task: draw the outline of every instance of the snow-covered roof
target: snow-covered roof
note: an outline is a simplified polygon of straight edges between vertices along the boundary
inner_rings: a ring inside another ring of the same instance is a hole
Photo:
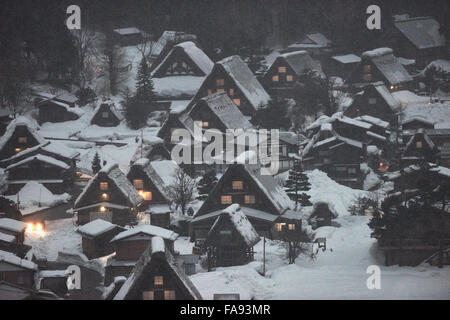
[[[145,270],[149,267],[156,254],[160,256],[164,253],[164,260],[159,259],[156,261],[163,263],[167,263],[169,274],[168,276],[172,276],[172,280],[177,283],[194,299],[201,300],[202,296],[198,291],[187,275],[184,272],[177,261],[172,255],[169,250],[164,250],[164,240],[157,236],[152,238],[152,243],[144,252],[136,264],[131,273],[131,274],[114,297],[114,300],[124,300],[129,298],[133,291],[139,288],[139,283],[146,280],[145,278],[146,274]]]
[[[77,232],[78,232],[84,235],[92,237],[96,237],[117,227],[118,226],[102,219],[96,219],[82,226],[77,228]]]
[[[153,76],[164,64],[167,60],[173,53],[176,50],[183,50],[184,52],[195,64],[205,75],[208,75],[211,71],[214,65],[214,62],[198,47],[197,47],[195,43],[191,41],[182,42],[175,45],[167,55],[157,67],[151,72]]]
[[[423,139],[425,142],[430,148],[430,149],[434,149],[435,148],[435,144],[434,143],[424,131],[425,130],[419,129],[415,134],[411,136],[409,140],[405,146],[404,153],[406,153],[408,149],[412,146],[413,142],[416,141],[417,137],[423,137]]]
[[[0,229],[6,230],[19,233],[25,230],[26,229],[26,225],[24,222],[8,218],[0,218]]]
[[[418,103],[414,104],[409,104],[404,107],[400,114],[400,119],[402,124],[408,123],[412,121],[419,121],[433,125],[436,125],[437,123],[448,122],[448,119],[450,119],[450,105],[446,104],[436,103]]]
[[[277,215],[271,214],[254,208],[243,206],[241,206],[241,211],[248,217],[263,221],[272,222],[276,220],[279,216]],[[199,216],[195,216],[191,221],[193,223],[206,220],[212,218],[219,216],[222,212],[222,210],[216,210]],[[289,209],[284,212],[290,211]]]
[[[371,116],[367,115],[364,115],[357,117],[354,119],[361,121],[367,122],[377,126],[381,127],[385,129],[389,127],[389,122],[384,121],[376,117]]]
[[[0,232],[0,241],[8,242],[9,243],[14,242],[16,238],[15,237],[15,236],[8,234],[7,234]]]
[[[288,53],[282,54],[275,60],[280,59],[286,62],[294,71],[298,76],[302,75],[306,70],[313,70],[317,71],[320,75],[324,75],[321,66],[317,62],[312,59],[307,51],[301,50],[300,51],[296,51]]]
[[[2,150],[7,141],[11,138],[15,131],[18,126],[25,126],[33,137],[35,138],[38,143],[38,144],[42,144],[46,142],[46,140],[37,133],[37,129],[38,127],[36,123],[28,118],[23,116],[20,116],[10,122],[6,129],[4,134],[3,135],[0,139],[0,151]]]
[[[223,59],[217,62],[217,64],[222,66],[223,68],[232,79],[255,109],[257,109],[262,106],[266,105],[270,99],[269,94],[265,90],[252,72],[242,59],[239,56],[235,55]]]
[[[175,175],[176,171],[180,169],[180,168],[176,162],[172,160],[157,160],[159,161],[154,161],[150,162],[150,166],[156,173],[160,177],[163,182],[165,187],[167,188],[175,184],[176,180]]]
[[[395,27],[418,49],[425,49],[430,48],[441,47],[445,45],[446,43],[444,35],[440,31],[440,25],[436,20],[431,17],[413,17],[415,18],[404,19],[398,20],[394,22]]]
[[[44,162],[53,166],[55,166],[59,167],[63,169],[67,169],[70,167],[66,163],[51,157],[45,155],[39,154],[37,154],[12,164],[7,167],[6,170],[10,170],[11,169],[22,165],[30,162],[36,160],[40,162]]]
[[[359,63],[361,60],[362,59],[358,56],[354,54],[345,54],[347,55],[342,55],[332,56],[332,59],[344,64],[355,63]]]
[[[112,242],[118,241],[142,233],[151,236],[158,236],[164,239],[175,241],[179,235],[173,231],[156,226],[152,225],[139,225],[135,227],[122,232],[115,236],[111,241]]]
[[[252,125],[244,116],[237,106],[233,102],[225,92],[220,93],[214,93],[205,97],[201,98],[197,105],[201,101],[205,102],[206,106],[217,116],[224,126],[228,129],[242,129],[244,130],[252,127]],[[195,110],[197,106],[195,106],[191,109],[190,114]]]
[[[69,274],[70,273],[66,270],[41,270],[39,273],[39,278],[64,278],[68,276]]]
[[[229,219],[248,247],[251,247],[260,241],[260,237],[250,222],[240,208],[239,204],[233,204],[228,207],[222,210],[222,214],[216,219],[209,232],[208,237],[212,235],[217,233],[217,229],[220,220],[225,218]]]
[[[141,34],[141,32],[138,28],[134,27],[129,27],[125,28],[121,28],[113,29],[113,31],[121,35],[139,34]]]
[[[369,51],[362,52],[362,58],[369,59],[373,62],[378,69],[388,81],[392,84],[398,84],[413,81],[413,79],[404,67],[393,54],[393,50],[389,48],[380,48]]]
[[[93,113],[93,115],[91,119],[91,124],[94,119],[95,115],[96,116],[103,106],[106,106],[116,118],[120,121],[122,121],[124,118],[123,114],[119,111],[117,109],[112,101],[108,100],[109,101],[103,101],[99,102],[96,108]]]
[[[76,200],[74,205],[74,209],[78,209],[81,201],[90,189],[94,182],[97,182],[100,175],[106,174],[109,179],[113,182],[123,195],[129,201],[132,206],[136,206],[140,204],[143,200],[139,195],[134,187],[127,178],[125,174],[120,170],[117,163],[111,163],[100,170],[88,183]]]
[[[325,47],[330,46],[332,42],[323,34],[318,32],[314,32],[316,33],[310,33],[305,35],[305,39],[306,37],[319,46]]]
[[[150,160],[146,158],[140,158],[132,165],[138,167],[142,170],[142,171],[147,177],[154,185],[165,199],[169,201],[167,181],[165,182],[161,176],[160,177],[159,173],[161,170],[156,171],[154,167],[151,164]],[[164,163],[168,163],[170,161],[168,161]],[[156,167],[159,169],[161,168]]]
[[[166,46],[174,45],[174,44],[186,41],[196,41],[197,39],[196,35],[178,31],[169,31],[165,30],[162,34],[156,43],[153,44],[151,55],[154,56],[159,56],[163,51],[167,50]]]
[[[33,152],[37,150],[43,150],[56,155],[70,159],[76,158],[80,153],[76,151],[66,147],[61,143],[57,143],[50,141],[46,141],[46,142],[24,150],[14,155],[9,158],[3,160],[0,162],[10,162],[16,159]]]
[[[37,270],[37,265],[31,261],[23,259],[12,253],[0,250],[0,263],[4,262],[18,266],[28,269],[33,270]]]
[[[397,111],[399,109],[400,105],[400,104],[394,97],[387,88],[383,82],[380,81],[372,84],[374,88],[380,95],[388,105],[393,111]]]

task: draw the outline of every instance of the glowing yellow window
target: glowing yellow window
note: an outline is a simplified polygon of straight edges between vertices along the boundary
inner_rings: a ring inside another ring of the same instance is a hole
[[[286,73],[286,67],[284,66],[279,66],[278,69],[278,73]]]
[[[106,210],[107,210],[105,206],[101,206],[100,208],[100,212],[106,212]]]
[[[232,96],[234,95],[234,90],[235,89],[231,88],[229,90],[229,95]]]
[[[105,193],[102,193],[101,197],[103,201],[108,201],[109,199],[109,194]]]
[[[422,147],[422,141],[417,141],[416,143],[416,147],[419,149],[423,148]]]
[[[279,76],[278,75],[274,75],[273,77],[272,75],[272,81],[274,82],[278,82],[279,80]]]
[[[202,127],[205,128],[209,127],[209,122],[207,121],[202,121]]]
[[[245,204],[255,204],[255,196],[253,195],[245,195],[244,200]]]
[[[283,223],[276,223],[275,225],[276,231],[281,232],[283,230],[283,226],[287,224]]]
[[[155,276],[154,279],[154,286],[163,286],[163,276]]]
[[[108,190],[108,182],[100,182],[100,190],[104,191]]]
[[[175,291],[173,290],[164,290],[164,299],[167,300],[175,300]]]
[[[143,190],[139,191],[139,195],[145,200],[150,201],[152,200],[152,192],[150,191],[141,191]]]
[[[287,82],[292,82],[293,80],[293,75],[287,75],[286,78]]]
[[[18,153],[22,151],[22,149],[20,148],[16,148],[14,149],[15,153]]]
[[[295,224],[294,224],[290,223],[292,224],[288,224],[288,229],[292,231],[296,230],[295,229]]]
[[[232,202],[232,196],[230,195],[222,195],[221,198],[221,204],[231,204]]]
[[[143,300],[154,300],[154,291],[143,291]]]
[[[220,79],[216,79],[216,86],[224,86],[224,79],[218,78]]]
[[[232,181],[232,189],[235,190],[243,190],[243,181]]]
[[[241,102],[240,99],[236,98],[237,99],[233,99],[233,101],[236,106],[240,106]]]
[[[21,143],[27,143],[27,137],[18,137],[18,142]]]
[[[134,179],[133,182],[134,187],[139,190],[144,188],[144,183],[142,179]]]

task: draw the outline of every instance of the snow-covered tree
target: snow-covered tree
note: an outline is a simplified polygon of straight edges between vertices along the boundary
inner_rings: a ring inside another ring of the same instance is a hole
[[[208,196],[211,191],[216,184],[217,182],[216,173],[214,170],[210,170],[205,174],[199,182],[198,185],[198,190],[199,196],[196,198],[200,200],[205,200]]]
[[[311,185],[310,184],[307,176],[304,172],[302,163],[299,161],[297,161],[294,166],[289,172],[289,176],[285,183],[284,187],[286,192],[290,199],[294,201],[296,208],[298,204],[305,206],[311,206],[312,204],[310,201],[310,196],[301,191],[306,191],[310,190]]]
[[[101,166],[100,159],[98,152],[96,152],[93,159],[92,164],[92,170],[94,174],[95,174],[101,170]]]

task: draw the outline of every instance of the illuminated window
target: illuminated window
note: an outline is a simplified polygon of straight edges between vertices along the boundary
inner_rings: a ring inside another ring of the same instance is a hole
[[[109,112],[102,112],[102,117],[104,118],[108,118],[109,116]]]
[[[108,190],[108,182],[100,182],[100,190],[104,191],[107,190]]]
[[[18,137],[18,142],[21,143],[27,143],[27,137]]]
[[[150,191],[141,191],[143,190],[139,191],[139,195],[145,200],[150,201],[152,200],[152,192]]]
[[[422,141],[417,141],[416,143],[416,147],[419,149],[423,148],[422,147]]]
[[[286,67],[284,66],[279,66],[278,68],[278,72],[281,73],[286,73]]]
[[[278,82],[279,80],[279,76],[278,75],[274,75],[273,77],[272,75],[272,81],[274,82]]]
[[[368,102],[370,103],[368,104],[376,104],[376,98],[369,98]]]
[[[290,231],[294,231],[295,229],[295,224],[291,224],[293,223],[289,224],[288,223],[288,228]]]
[[[232,189],[235,190],[243,190],[243,181],[232,181]]]
[[[232,196],[230,195],[222,195],[221,198],[221,204],[231,204],[232,202]]]
[[[154,286],[163,286],[163,276],[155,276],[154,279]]]
[[[145,291],[141,294],[143,294],[143,300],[154,300],[154,291]]]
[[[245,204],[254,204],[255,202],[255,196],[253,195],[245,195],[244,200]]]
[[[233,101],[236,106],[240,106],[241,102],[240,99],[236,98],[237,99],[233,99]]]
[[[14,149],[15,153],[18,153],[22,151],[22,149],[20,148],[16,148]]]
[[[133,182],[134,187],[139,190],[144,188],[144,183],[142,179],[134,179]]]
[[[276,223],[275,225],[276,231],[281,232],[283,230],[283,226],[287,225],[284,223]]]
[[[231,88],[229,90],[229,95],[232,96],[234,95],[234,90],[235,89]]]
[[[216,79],[216,86],[224,86],[224,79]]]
[[[102,206],[100,208],[100,212],[106,212],[106,207]]]
[[[293,80],[293,75],[287,75],[286,78],[287,82],[292,82]]]
[[[173,290],[165,290],[164,293],[164,300],[175,300],[175,291]]]
[[[101,193],[103,194],[101,196],[102,200],[107,201],[109,200],[109,194],[105,193]]]
[[[205,121],[202,121],[202,127],[205,128],[209,127],[209,122]]]

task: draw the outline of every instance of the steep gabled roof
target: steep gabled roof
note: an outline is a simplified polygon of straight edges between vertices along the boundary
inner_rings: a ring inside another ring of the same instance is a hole
[[[192,112],[201,101],[217,116],[224,126],[228,129],[247,129],[252,127],[252,125],[233,102],[225,92],[220,93],[215,93],[202,98],[200,100],[191,110],[190,113]]]
[[[122,228],[119,226],[111,223],[102,219],[96,219],[80,227],[78,227],[76,231],[81,234],[90,237],[94,238],[102,234],[112,230],[116,228]]]
[[[0,263],[4,262],[21,267],[26,269],[33,270],[37,270],[37,265],[31,261],[23,259],[12,253],[0,250]]]
[[[438,22],[431,17],[417,17],[413,18],[396,20],[394,26],[418,49],[423,49],[439,47],[445,46],[446,40],[444,36],[440,31],[440,26]]]
[[[388,105],[391,109],[395,112],[399,110],[401,105],[394,97],[389,91],[385,85],[382,81],[381,81],[371,84],[374,88]]]
[[[393,54],[393,50],[389,48],[380,48],[369,51],[363,52],[362,59],[367,59],[371,60],[378,69],[383,76],[392,84],[398,84],[413,81],[413,79],[404,67]]]
[[[415,134],[411,136],[411,137],[407,143],[404,150],[404,153],[406,153],[412,145],[415,140],[424,138],[423,139],[428,146],[429,146],[430,150],[432,150],[436,148],[435,144],[433,142],[425,132],[421,129],[419,129]]]
[[[153,184],[158,190],[163,197],[168,201],[170,201],[168,194],[168,189],[166,184],[158,173],[151,164],[150,160],[145,158],[140,158],[132,165],[135,167],[139,168]]]
[[[53,166],[55,166],[59,167],[63,169],[69,169],[69,165],[68,165],[64,162],[60,161],[56,159],[45,155],[39,154],[37,154],[12,164],[7,167],[6,170],[9,170],[13,168],[17,167],[35,160],[49,164]]]
[[[122,232],[116,235],[111,241],[112,242],[119,241],[141,233],[146,234],[153,237],[156,236],[169,240],[174,241],[178,238],[178,234],[170,230],[156,226],[152,225],[140,225]]]
[[[189,278],[180,267],[176,260],[169,251],[165,249],[164,240],[158,236],[152,238],[151,244],[149,246],[139,259],[131,274],[114,297],[114,300],[121,300],[132,299],[136,290],[139,290],[139,283],[146,280],[146,272],[154,266],[154,263],[162,263],[166,266],[170,276],[172,276],[175,283],[179,285],[185,293],[195,300],[201,300],[203,298]]]
[[[5,132],[1,138],[0,139],[0,153],[9,139],[11,138],[15,131],[18,126],[25,126],[29,132],[36,140],[38,144],[42,144],[46,142],[46,141],[37,131],[38,126],[29,119],[23,116],[20,116],[14,120],[10,122],[10,123],[7,127]]]
[[[112,181],[117,188],[128,201],[130,205],[134,206],[138,206],[143,200],[139,195],[134,187],[127,178],[123,172],[119,168],[117,163],[113,163],[104,167],[90,180],[76,200],[74,205],[74,209],[78,209],[82,200],[88,193],[94,183],[98,182],[100,176],[104,174]]]
[[[235,229],[249,248],[253,246],[260,241],[260,238],[253,226],[242,211],[239,204],[233,204],[228,207],[222,210],[222,214],[218,216],[208,233],[208,238],[212,235],[218,234],[221,220],[227,219],[231,222]]]
[[[275,60],[279,59],[284,61],[293,69],[297,76],[301,76],[306,70],[313,70],[317,71],[321,76],[323,73],[321,66],[311,58],[308,52],[303,50],[299,50],[301,51],[296,51],[288,53],[282,54]]]
[[[112,101],[108,100],[109,101],[104,101],[100,102],[94,111],[91,119],[91,123],[92,123],[95,117],[100,111],[103,107],[107,107],[116,118],[120,121],[124,119],[124,117],[121,112],[118,111]]]
[[[153,69],[152,74],[153,75],[158,72],[158,71],[176,50],[182,50],[192,61],[204,74],[205,76],[210,73],[214,65],[213,61],[198,47],[197,47],[195,43],[191,41],[187,41],[178,44],[174,46],[164,59],[163,59],[161,63],[159,64]]]
[[[306,34],[304,39],[299,43],[306,44],[309,42],[311,42],[316,45],[322,47],[326,47],[330,46],[332,42],[323,34],[318,32],[314,32],[316,33],[312,33]],[[310,39],[309,40],[309,41],[306,40]]]

